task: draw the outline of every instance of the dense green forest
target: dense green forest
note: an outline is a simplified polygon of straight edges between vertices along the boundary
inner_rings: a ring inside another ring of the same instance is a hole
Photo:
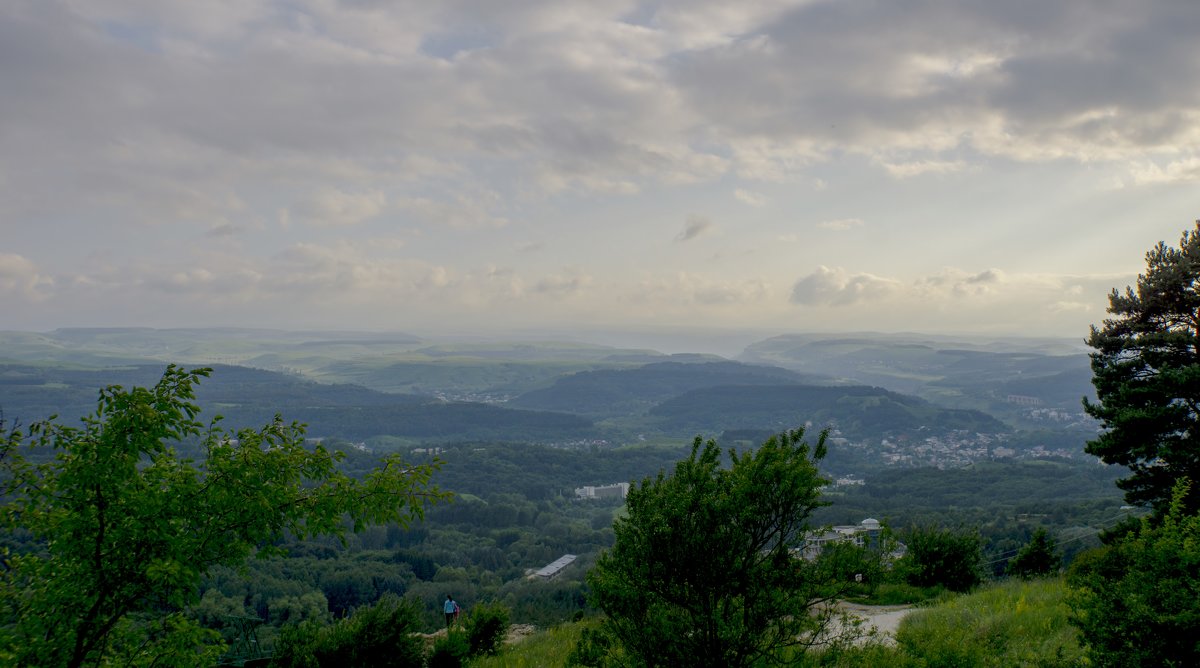
[[[467,607],[486,600],[501,600],[512,609],[514,622],[548,625],[588,610],[583,575],[587,564],[613,540],[611,521],[620,508],[620,500],[576,500],[574,487],[638,480],[658,474],[686,455],[689,445],[572,451],[530,445],[475,442],[446,446],[437,454],[445,462],[437,477],[443,486],[460,494],[454,503],[432,509],[422,524],[408,531],[393,527],[377,527],[352,536],[344,547],[330,540],[289,545],[289,557],[250,563],[250,575],[242,580],[228,571],[209,581],[206,601],[239,602],[274,625],[286,621],[301,598],[323,596],[334,612],[369,603],[388,591],[414,595],[427,603],[424,620],[430,631],[438,626],[438,603],[449,590]],[[1038,527],[1048,527],[1063,545],[1067,557],[1098,544],[1097,533],[1125,515],[1110,471],[1091,463],[1000,461],[963,470],[925,469],[885,472],[867,478],[864,485],[827,490],[824,498],[831,503],[813,516],[816,524],[856,524],[867,517],[879,518],[898,530],[921,524],[977,527],[984,539],[984,561],[997,574]],[[526,571],[542,567],[563,554],[578,554],[581,559],[559,578],[549,582],[525,580]],[[364,470],[374,460],[359,452],[346,460],[351,470]],[[272,612],[272,600],[289,612]]]

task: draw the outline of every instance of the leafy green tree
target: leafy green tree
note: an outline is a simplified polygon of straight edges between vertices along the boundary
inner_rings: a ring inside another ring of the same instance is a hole
[[[730,450],[730,467],[722,467],[721,452],[715,442],[696,439],[689,457],[677,463],[672,475],[661,474],[629,489],[626,515],[615,522],[616,543],[611,550],[601,555],[587,577],[595,604],[606,613],[605,634],[613,638],[627,656],[645,665],[742,666],[775,658],[785,649],[810,643],[829,612],[818,604],[836,594],[813,576],[817,566],[796,556],[809,528],[807,517],[821,503],[818,490],[825,482],[815,465],[826,453],[824,432],[812,448],[804,439],[803,429],[775,436],[756,449],[742,454]]]
[[[1171,506],[1156,525],[1148,518],[1143,518],[1140,530],[1116,543],[1082,555],[1073,564],[1067,580],[1074,588],[1072,621],[1080,630],[1092,665],[1099,668],[1133,666],[1183,667],[1200,665],[1200,640],[1196,633],[1200,620],[1200,516],[1186,511],[1185,501],[1190,498],[1187,482],[1177,485]]]
[[[1047,575],[1057,572],[1062,560],[1057,550],[1057,542],[1050,536],[1044,528],[1038,528],[1034,533],[1028,543],[1020,549],[1013,559],[1008,562],[1006,570],[1009,575],[1025,578]]]
[[[909,584],[920,587],[934,587],[941,586],[956,592],[966,592],[981,581],[982,542],[978,532],[964,529],[946,529],[929,526],[915,526],[906,532],[903,540],[908,550],[897,566]]]
[[[184,370],[171,365],[153,388],[111,386],[100,392],[97,410],[76,428],[49,421],[32,424],[26,434],[12,428],[0,439],[0,490],[4,499],[0,523],[8,532],[28,532],[37,539],[37,550],[19,554],[6,553],[0,579],[0,664],[56,667],[95,664],[151,665],[167,656],[174,665],[210,665],[221,650],[219,636],[201,626],[189,609],[196,605],[201,576],[212,566],[241,564],[254,553],[269,553],[287,536],[342,535],[348,524],[356,530],[370,523],[407,522],[422,514],[424,506],[445,496],[429,483],[435,466],[410,466],[393,457],[358,481],[339,472],[340,453],[305,446],[303,426],[277,419],[259,430],[225,431],[216,419],[207,426],[198,421],[193,387],[210,369]],[[198,444],[205,456],[199,463],[178,455],[176,446]]]
[[[1200,220],[1195,230],[1184,231],[1178,249],[1161,242],[1146,255],[1147,271],[1138,276],[1136,292],[1132,287],[1110,293],[1108,311],[1112,316],[1099,328],[1093,326],[1087,343],[1092,347],[1091,362],[1097,404],[1084,399],[1085,412],[1101,421],[1104,431],[1085,448],[1105,462],[1129,467],[1131,475],[1118,483],[1130,503],[1153,506],[1158,514],[1166,509],[1174,482],[1182,478],[1200,480]],[[1189,511],[1200,510],[1200,496],[1195,491],[1183,502]]]

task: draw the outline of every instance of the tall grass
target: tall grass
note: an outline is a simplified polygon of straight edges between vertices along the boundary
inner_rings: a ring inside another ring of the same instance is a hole
[[[896,634],[899,645],[904,653],[931,666],[951,666],[968,668],[1015,667],[1062,668],[1080,665],[1083,654],[1076,629],[1068,623],[1069,608],[1066,602],[1066,585],[1061,578],[1029,581],[1009,581],[981,588],[974,593],[957,597],[931,608],[915,612],[903,620]]]
[[[512,645],[506,646],[497,654],[470,660],[466,665],[470,668],[543,668],[564,666],[568,656],[574,648],[586,623],[563,624],[540,632]]]

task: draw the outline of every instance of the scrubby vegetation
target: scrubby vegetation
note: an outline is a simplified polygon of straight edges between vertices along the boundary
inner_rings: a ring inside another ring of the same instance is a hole
[[[319,668],[323,666],[390,666],[396,668],[422,668],[425,663],[425,641],[415,634],[419,624],[419,603],[413,600],[403,600],[389,593],[378,600],[375,604],[358,609],[353,615],[326,626],[312,620],[284,627],[276,645],[272,664],[273,668]]]

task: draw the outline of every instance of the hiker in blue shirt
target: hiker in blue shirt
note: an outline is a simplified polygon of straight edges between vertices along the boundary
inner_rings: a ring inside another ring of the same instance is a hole
[[[447,594],[445,603],[443,607],[445,615],[447,629],[449,628],[461,609],[453,599],[451,595]]]

